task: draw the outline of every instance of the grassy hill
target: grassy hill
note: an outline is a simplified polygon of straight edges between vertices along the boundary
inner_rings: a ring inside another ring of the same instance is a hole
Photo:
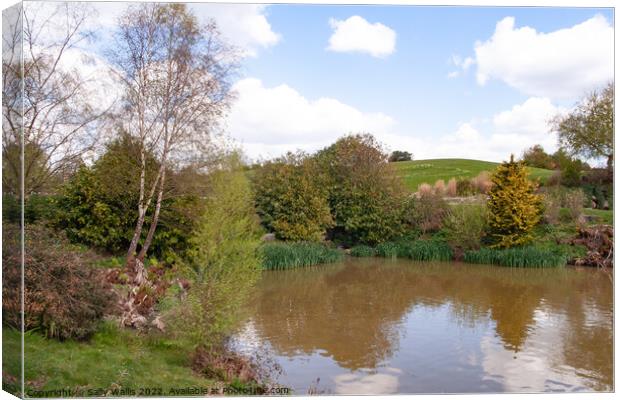
[[[418,186],[423,183],[434,184],[437,180],[442,179],[447,182],[451,178],[472,178],[484,171],[492,171],[497,167],[498,163],[477,160],[461,159],[428,159],[394,163],[399,175],[403,178],[407,187],[413,191],[417,191]],[[554,171],[537,168],[529,168],[531,178],[545,181]]]

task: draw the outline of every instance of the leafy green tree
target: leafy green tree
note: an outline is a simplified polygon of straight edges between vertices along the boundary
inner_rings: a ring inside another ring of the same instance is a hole
[[[562,185],[570,187],[576,187],[581,185],[581,177],[583,169],[589,168],[589,165],[576,158],[571,156],[563,149],[559,149],[552,156],[561,173],[560,178]]]
[[[268,162],[256,171],[255,180],[256,204],[257,210],[266,228],[274,232],[279,239],[295,241],[320,241],[324,238],[326,230],[333,224],[327,199],[328,192],[321,172],[318,168],[317,163],[302,153],[294,154],[290,153],[285,156],[274,161]]]
[[[315,157],[328,178],[329,204],[334,223],[333,236],[350,243],[376,244],[397,236],[403,232],[402,212],[406,198],[406,191],[393,166],[388,163],[388,158],[375,138],[369,134],[357,134],[342,137],[332,145],[318,152]]]
[[[119,137],[108,145],[104,154],[90,167],[82,166],[69,182],[64,186],[56,204],[56,213],[53,219],[56,226],[65,230],[71,240],[118,254],[130,244],[137,216],[135,212],[139,199],[139,157],[140,151],[138,142],[128,135],[121,133]],[[169,172],[172,176],[166,189],[167,197],[163,200],[159,229],[153,240],[154,255],[169,261],[183,254],[188,245],[187,241],[203,203],[200,197],[199,182],[205,178],[193,173],[191,177],[193,187],[183,183],[191,179],[183,178],[190,173],[186,171]],[[159,166],[155,158],[147,154],[145,158],[146,169],[145,180],[148,182],[154,179]],[[150,220],[152,214],[147,214],[146,221]]]
[[[526,244],[532,240],[532,230],[540,220],[542,212],[542,198],[535,193],[535,186],[528,178],[527,171],[523,163],[514,161],[512,154],[509,162],[505,162],[498,166],[491,178],[493,185],[488,194],[489,198],[487,204],[489,215],[489,228],[491,236],[495,242],[494,247],[505,248]]]
[[[412,155],[410,152],[404,151],[393,151],[390,155],[388,159],[389,162],[393,162],[410,161],[412,160]]]
[[[560,145],[572,156],[581,156],[587,158],[606,158],[608,173],[611,177],[613,172],[614,148],[613,144],[614,120],[614,85],[611,81],[603,90],[595,90],[579,102],[569,114],[556,116],[553,121],[553,130],[558,132]]]
[[[523,153],[522,160],[525,165],[532,167],[548,169],[554,169],[556,165],[553,158],[550,154],[546,153],[544,149],[541,145],[537,144],[528,149]]]
[[[260,243],[260,226],[253,204],[253,197],[250,183],[234,156],[225,169],[212,173],[210,177],[210,189],[207,196],[205,211],[199,218],[196,229],[190,241],[192,246],[189,252],[188,277],[193,281],[185,300],[180,302],[165,316],[173,334],[180,336],[199,347],[207,350],[220,345],[224,338],[239,321],[240,310],[259,274],[261,261],[257,250]]]

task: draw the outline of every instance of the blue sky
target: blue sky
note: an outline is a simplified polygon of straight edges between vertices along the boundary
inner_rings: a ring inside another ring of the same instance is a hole
[[[458,79],[447,79],[447,74],[456,68],[449,63],[451,55],[472,56],[475,41],[488,39],[494,32],[496,23],[506,16],[514,16],[519,25],[531,26],[542,32],[549,32],[578,24],[600,13],[612,22],[612,11],[603,9],[500,8],[470,7],[360,6],[330,6],[274,5],[268,8],[268,18],[274,30],[282,35],[282,41],[275,46],[244,62],[244,75],[260,78],[268,87],[286,82],[310,98],[326,96],[335,98],[364,110],[384,110],[397,118],[399,122],[414,129],[437,133],[449,130],[456,122],[501,111],[527,99],[527,95],[522,94],[501,82],[493,82],[483,87],[477,84],[473,72]],[[344,19],[357,14],[370,22],[381,22],[397,32],[396,51],[388,57],[379,59],[363,54],[330,53],[324,49],[332,32],[328,22],[330,18]]]
[[[565,112],[587,91],[601,86],[613,78],[613,9],[598,8],[465,7],[286,5],[193,4],[191,8],[201,18],[214,17],[229,42],[247,50],[237,85],[238,101],[233,107],[226,126],[227,132],[254,158],[270,158],[294,149],[315,150],[350,132],[367,131],[374,134],[391,150],[400,149],[412,152],[416,158],[463,157],[499,161],[540,142],[550,151],[555,149],[555,136],[550,133],[547,122],[555,114]],[[120,7],[98,6],[104,30],[113,28],[113,19]]]

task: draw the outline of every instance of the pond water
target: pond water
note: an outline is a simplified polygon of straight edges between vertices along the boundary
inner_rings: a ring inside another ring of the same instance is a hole
[[[276,381],[291,388],[298,394],[316,393],[337,394],[516,392],[595,391],[613,391],[613,296],[610,276],[595,269],[519,269],[451,263],[424,263],[370,258],[366,259],[347,259],[344,263],[282,271],[264,272],[255,294],[250,303],[248,321],[232,342],[238,350],[250,353],[265,352],[284,369]]]

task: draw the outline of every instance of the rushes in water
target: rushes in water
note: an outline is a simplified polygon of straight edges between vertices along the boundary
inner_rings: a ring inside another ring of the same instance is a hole
[[[372,257],[376,255],[376,252],[374,248],[370,246],[364,245],[358,245],[351,248],[350,255],[354,257]]]
[[[342,260],[343,256],[342,252],[318,243],[301,242],[295,243],[268,243],[261,246],[260,250],[262,253],[263,262],[262,264],[263,268],[268,270],[283,269],[337,262]]]
[[[447,243],[435,240],[418,240],[411,242],[387,242],[380,244],[376,247],[376,252],[378,256],[392,258],[398,257],[403,258],[407,258],[418,261],[448,261],[452,259],[452,251]]]
[[[567,259],[567,255],[559,251],[553,251],[540,249],[529,246],[527,247],[520,247],[500,250],[496,249],[485,248],[475,251],[465,252],[464,261],[468,263],[483,264],[489,264],[513,267],[560,267],[566,265]]]

